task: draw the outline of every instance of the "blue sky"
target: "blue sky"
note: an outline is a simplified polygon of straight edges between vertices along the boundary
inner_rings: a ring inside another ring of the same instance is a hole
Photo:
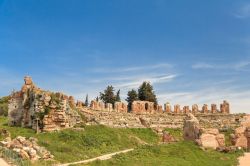
[[[127,91],[133,88],[137,88],[142,81],[149,81],[153,84],[160,103],[162,104],[168,101],[173,105],[177,103],[183,105],[220,103],[225,99],[231,103],[233,112],[250,112],[250,1],[242,0],[211,0],[207,1],[195,0],[178,0],[174,1],[166,0],[44,0],[0,0],[0,96],[8,95],[13,89],[19,90],[23,82],[23,76],[30,75],[39,87],[50,90],[63,92],[74,96],[78,99],[84,100],[86,94],[93,98],[108,85],[112,84],[117,90],[121,89],[122,98],[125,99]]]

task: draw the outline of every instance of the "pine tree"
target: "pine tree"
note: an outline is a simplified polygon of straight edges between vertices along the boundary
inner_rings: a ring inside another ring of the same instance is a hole
[[[89,106],[88,95],[87,93],[85,101],[85,106],[88,107]]]
[[[136,91],[137,90],[132,89],[131,91],[128,91],[127,97],[126,101],[128,102],[128,107],[129,113],[131,111],[132,107],[133,100],[134,101],[138,100],[138,95]]]
[[[116,100],[116,95],[114,94],[114,90],[113,86],[109,86],[104,90],[103,94],[101,91],[100,94],[100,98],[105,104],[110,103],[114,105],[114,104]]]
[[[138,96],[139,100],[143,101],[147,101],[154,102],[156,107],[157,103],[157,99],[155,93],[153,89],[153,87],[150,83],[145,81],[145,83],[144,81],[140,87],[139,86],[138,92]]]
[[[121,101],[120,94],[120,88],[117,92],[116,97],[116,102],[120,102]]]

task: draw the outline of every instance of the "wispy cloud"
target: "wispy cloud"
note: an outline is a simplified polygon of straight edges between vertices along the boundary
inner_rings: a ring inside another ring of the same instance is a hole
[[[164,68],[171,68],[173,65],[165,63],[160,64],[151,65],[143,66],[135,66],[123,68],[96,68],[90,71],[93,71],[91,72],[102,73],[116,73],[131,72],[145,70],[150,70]]]
[[[243,70],[248,67],[250,66],[250,61],[248,60],[244,61],[237,62],[233,64],[214,64],[216,63],[212,64],[210,63],[200,62],[196,63],[191,66],[194,69],[224,69],[239,70]]]
[[[238,11],[234,13],[234,16],[237,18],[243,19],[246,18],[250,18],[250,4],[246,4],[242,6]]]
[[[134,80],[130,80],[124,83],[119,84],[115,85],[115,87],[120,88],[127,88],[129,89],[134,88],[138,88],[140,84],[144,81],[147,81],[151,83],[151,84],[164,83],[172,81],[173,79],[177,77],[177,75],[173,74],[171,75],[165,75],[149,77],[144,77],[138,78]]]
[[[192,66],[193,69],[211,69],[215,67],[214,65],[206,63],[200,62],[201,63],[197,63],[193,65]]]

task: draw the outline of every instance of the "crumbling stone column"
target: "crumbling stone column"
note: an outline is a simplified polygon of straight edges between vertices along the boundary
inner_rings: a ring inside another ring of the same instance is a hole
[[[217,113],[217,105],[215,104],[211,104],[211,113]]]
[[[202,108],[202,112],[206,114],[209,113],[208,106],[207,104],[204,104]]]
[[[113,110],[113,105],[111,103],[107,103],[105,108],[106,108],[107,111],[112,112]]]
[[[245,135],[247,139],[247,149],[250,150],[250,127],[247,127],[245,131]]]
[[[174,105],[174,113],[176,114],[180,114],[181,113],[180,109],[180,105],[176,104],[178,105]]]
[[[115,102],[115,104],[114,108],[116,112],[128,112],[127,104],[126,104],[122,102]]]
[[[157,108],[157,112],[159,113],[163,113],[163,109],[161,105],[158,105]]]
[[[192,107],[192,114],[194,114],[198,113],[199,109],[198,111],[198,105],[196,104],[195,103]]]
[[[186,114],[190,113],[189,106],[184,106],[183,109],[183,113]]]
[[[221,113],[228,114],[230,113],[230,106],[228,102],[224,100],[222,104],[220,105],[220,109]]]
[[[170,113],[171,111],[171,106],[169,102],[168,101],[165,105],[164,103],[164,109],[166,113]]]

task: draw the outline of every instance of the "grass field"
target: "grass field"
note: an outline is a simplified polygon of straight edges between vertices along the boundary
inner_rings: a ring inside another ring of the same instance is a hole
[[[98,165],[105,166],[115,165],[124,166],[151,166],[155,165],[160,166],[230,166],[237,165],[237,158],[242,154],[241,152],[235,153],[225,154],[210,150],[206,151],[201,150],[198,146],[191,142],[182,141],[174,144],[163,145],[145,146],[140,147],[133,151],[127,154],[117,155],[113,159],[105,161],[97,161],[88,165],[95,166],[100,166]]]
[[[25,128],[15,127],[9,127],[7,124],[7,117],[0,117],[0,128],[4,128],[11,132],[12,138],[17,136],[34,137],[38,138],[40,145],[46,147],[55,157],[56,162],[64,163],[79,161],[99,156],[105,154],[130,148],[135,148],[135,150],[126,154],[117,155],[113,159],[106,161],[97,161],[89,165],[130,165],[134,166],[141,165],[159,165],[184,166],[199,165],[206,166],[215,165],[226,166],[237,165],[237,158],[241,153],[224,154],[213,151],[203,151],[197,146],[190,142],[182,141],[182,134],[181,130],[175,129],[165,129],[181,141],[175,144],[161,145],[157,144],[161,139],[150,129],[119,129],[102,126],[85,126],[83,131],[69,129],[58,132],[36,134],[33,130]],[[40,161],[32,164],[37,166],[50,165],[55,162],[42,162]]]
[[[0,117],[0,127],[8,130],[11,134],[12,138],[14,138],[19,135],[27,137],[34,137],[38,138],[40,145],[45,147],[54,155],[56,160],[62,163],[69,162],[77,161],[87,159],[98,156],[103,154],[117,151],[122,150],[129,148],[136,147],[143,143],[156,144],[159,140],[158,136],[150,129],[122,129],[110,128],[103,126],[86,126],[83,131],[69,129],[58,132],[46,133],[35,134],[33,130],[25,128],[17,127],[9,127],[7,124],[7,117]]]

